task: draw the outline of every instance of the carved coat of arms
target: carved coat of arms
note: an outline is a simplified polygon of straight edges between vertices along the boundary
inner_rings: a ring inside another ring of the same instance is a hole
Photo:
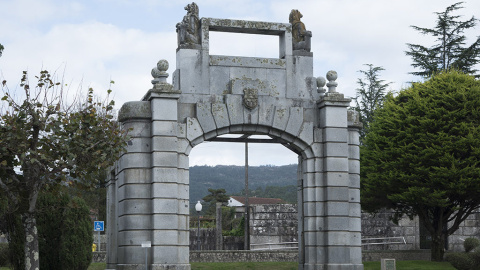
[[[250,88],[246,88],[242,91],[244,92],[243,101],[244,106],[250,110],[251,110],[255,109],[258,105],[258,90],[256,89]]]

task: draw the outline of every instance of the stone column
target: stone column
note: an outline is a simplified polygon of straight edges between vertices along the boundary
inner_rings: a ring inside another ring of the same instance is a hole
[[[349,135],[348,139],[349,157],[349,171],[350,187],[349,192],[350,196],[350,209],[349,213],[350,219],[350,240],[351,251],[350,256],[352,264],[356,265],[358,269],[363,266],[362,262],[361,235],[361,216],[360,193],[360,150],[359,131],[363,126],[359,119],[358,112],[349,110],[348,113],[348,125]]]
[[[356,262],[352,262],[352,258],[358,256],[356,247],[352,247],[352,237],[358,237],[355,224],[355,234],[351,229],[351,225],[356,223],[356,214],[350,210],[360,199],[353,197],[356,189],[351,189],[349,163],[349,134],[347,116],[347,109],[350,103],[350,99],[346,99],[342,94],[336,92],[336,72],[330,71],[327,75],[329,92],[318,103],[320,128],[322,128],[323,154],[323,179],[317,179],[323,183],[323,197],[317,197],[317,201],[325,200],[324,207],[318,211],[320,222],[316,224],[322,235],[319,239],[318,245],[324,247],[325,253],[321,262],[319,257],[316,262],[324,266],[318,265],[312,269],[340,269],[351,270],[364,268]]]
[[[305,261],[304,254],[304,234],[303,223],[304,219],[303,210],[303,168],[302,163],[303,161],[302,156],[298,156],[297,179],[297,209],[298,213],[297,216],[298,224],[298,258],[299,268],[303,267]]]
[[[116,269],[117,257],[117,244],[116,237],[118,229],[116,225],[117,223],[116,216],[117,218],[116,209],[116,181],[115,170],[109,175],[110,177],[106,185],[107,189],[107,218],[106,222],[107,244],[106,248],[107,252],[107,262],[106,269]]]
[[[116,203],[116,211],[117,233],[116,237],[117,253],[117,270],[126,269],[132,269],[140,265],[144,265],[144,251],[141,247],[142,242],[150,241],[151,237],[151,201],[150,196],[151,184],[150,173],[151,163],[150,159],[151,131],[151,111],[149,102],[138,101],[125,103],[120,110],[119,115],[119,120],[122,124],[123,128],[129,130],[130,141],[128,141],[126,151],[120,158],[118,162],[118,167],[115,184],[116,194],[112,193]]]
[[[303,244],[304,252],[303,256],[304,260],[303,269],[308,270],[321,269],[325,261],[325,247],[323,243],[323,225],[325,204],[323,192],[322,156],[321,134],[315,134],[314,142],[312,145],[313,155],[304,157],[302,161],[303,183]]]
[[[178,120],[177,106],[181,91],[174,90],[172,85],[166,83],[168,64],[165,60],[159,60],[156,69],[152,70],[152,74],[155,78],[152,82],[155,86],[145,95],[144,100],[150,102],[152,115],[151,148],[151,176],[152,184],[150,192],[152,211],[152,229],[151,270],[170,269],[190,269],[189,260],[189,242],[188,219],[189,212],[188,191],[188,180],[186,184],[184,169],[185,157],[183,153],[179,153],[180,145],[179,139],[177,134]]]

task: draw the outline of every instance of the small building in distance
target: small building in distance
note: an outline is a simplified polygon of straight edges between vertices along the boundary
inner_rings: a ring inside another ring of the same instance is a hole
[[[250,226],[250,249],[274,249],[297,248],[298,236],[297,205],[287,203],[281,199],[275,198],[248,197],[248,201],[250,212],[249,224]],[[236,218],[244,216],[245,210],[245,196],[231,196],[228,202],[228,206],[236,208]]]
[[[286,202],[281,199],[277,198],[268,198],[252,197],[248,197],[249,205],[274,204],[285,204]],[[245,206],[245,197],[243,196],[230,196],[230,198],[228,202],[228,206],[241,207]]]
[[[235,207],[236,211],[235,212],[235,218],[239,218],[244,216],[245,210],[245,196],[230,196],[227,206],[231,207]],[[254,197],[250,197],[249,196],[248,201],[249,206],[262,205],[267,205],[286,204],[286,202],[281,199],[277,198],[268,198]]]

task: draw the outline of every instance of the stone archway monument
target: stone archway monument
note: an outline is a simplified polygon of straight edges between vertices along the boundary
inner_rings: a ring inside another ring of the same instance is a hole
[[[223,134],[267,135],[275,142],[281,143],[299,155],[298,193],[299,229],[299,269],[336,269],[347,270],[362,269],[360,225],[359,129],[361,125],[355,115],[346,109],[351,101],[336,91],[336,71],[327,72],[328,91],[322,90],[326,79],[313,77],[313,55],[310,51],[311,34],[300,20],[302,15],[296,10],[291,11],[289,23],[277,23],[207,18],[198,19],[198,6],[193,3],[186,7],[187,14],[177,26],[178,38],[176,65],[171,84],[166,82],[168,63],[162,59],[152,71],[152,89],[148,90],[142,100],[125,103],[119,113],[119,120],[131,136],[128,146],[112,173],[108,188],[108,219],[107,268],[120,270],[129,269],[145,269],[145,259],[149,269],[189,269],[189,154],[192,148],[205,141],[213,140]],[[279,36],[279,58],[263,58],[209,55],[209,35],[211,31],[269,35]]]

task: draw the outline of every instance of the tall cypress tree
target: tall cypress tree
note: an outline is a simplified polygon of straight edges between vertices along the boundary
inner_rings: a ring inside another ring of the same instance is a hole
[[[374,112],[381,106],[385,98],[387,87],[392,83],[385,83],[385,80],[379,79],[379,72],[384,70],[384,68],[380,67],[373,66],[372,64],[365,64],[368,68],[368,70],[361,70],[357,71],[364,75],[364,78],[358,78],[357,83],[360,87],[356,89],[356,96],[355,100],[356,104],[355,110],[359,112],[360,116],[360,120],[363,124],[363,128],[360,133],[360,137],[362,142],[365,135],[368,131],[369,123],[373,121]]]
[[[465,73],[480,77],[476,73],[475,65],[480,62],[480,36],[470,46],[466,46],[466,36],[463,34],[465,30],[475,27],[477,20],[473,15],[469,20],[463,21],[459,20],[460,15],[452,15],[453,12],[462,8],[463,2],[458,2],[446,8],[445,12],[436,12],[437,16],[436,25],[433,29],[414,26],[410,26],[424,35],[430,35],[437,38],[434,45],[430,47],[417,44],[413,44],[407,43],[409,50],[405,51],[406,55],[411,56],[413,61],[412,66],[421,70],[419,71],[410,72],[410,74],[426,77],[430,76],[434,73],[452,68],[459,70]]]
[[[446,236],[453,234],[464,220],[480,207],[480,197],[478,193],[480,189],[480,139],[480,81],[459,71],[447,71],[435,75],[423,83],[415,83],[409,88],[401,91],[395,96],[388,94],[382,108],[378,109],[361,148],[361,187],[362,207],[365,211],[374,212],[386,207],[394,210],[396,221],[403,215],[412,218],[417,215],[432,238],[431,259],[437,261],[443,260],[445,241]]]

